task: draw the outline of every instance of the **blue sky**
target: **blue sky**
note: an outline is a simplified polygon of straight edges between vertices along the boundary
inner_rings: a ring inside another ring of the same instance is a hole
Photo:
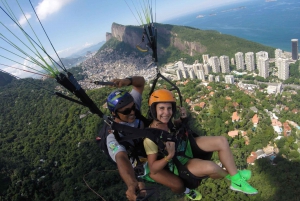
[[[140,10],[140,1],[136,0],[46,0],[30,0],[37,13],[51,41],[60,57],[65,57],[85,47],[104,41],[106,32],[110,32],[112,23],[114,22],[125,25],[138,25],[139,23],[136,19],[137,15],[134,5]],[[158,1],[149,0],[153,5],[156,15],[156,22],[162,23],[167,20],[187,14],[195,12],[238,2],[248,1],[250,0],[189,0],[185,1],[181,0],[156,0]],[[29,0],[19,0],[19,3],[33,28],[47,51],[51,56],[55,53],[50,51],[50,45],[38,22],[32,9]],[[15,0],[6,0],[11,8],[16,17],[26,31],[31,37],[33,33],[28,29],[29,27]],[[0,22],[9,28],[13,33],[20,34],[13,22],[8,18],[2,10],[0,10]],[[4,35],[9,39],[14,37],[0,23],[0,33]],[[14,63],[0,56],[0,63],[10,65],[17,65]],[[9,68],[4,69],[17,75],[21,73]],[[7,44],[0,39],[0,47],[7,47]],[[7,51],[0,50],[0,55],[7,55]],[[0,4],[4,9],[5,6],[2,1]],[[11,58],[14,56],[6,56]],[[2,70],[4,67],[0,65]]]

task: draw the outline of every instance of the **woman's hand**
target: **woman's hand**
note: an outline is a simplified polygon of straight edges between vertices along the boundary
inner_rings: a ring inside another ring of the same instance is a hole
[[[175,142],[167,141],[166,144],[166,148],[165,148],[168,153],[167,160],[169,160],[173,158],[175,154]]]

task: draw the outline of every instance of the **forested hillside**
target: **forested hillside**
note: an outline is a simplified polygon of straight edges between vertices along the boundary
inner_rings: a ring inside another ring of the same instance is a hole
[[[76,200],[80,201],[102,200],[89,189],[83,180],[84,174],[87,182],[93,189],[107,200],[116,201],[126,200],[124,195],[126,187],[116,171],[103,172],[103,170],[113,170],[117,167],[101,153],[96,144],[95,137],[102,122],[98,116],[90,114],[86,108],[55,96],[49,92],[54,91],[56,84],[50,80],[43,81],[30,79],[16,80],[0,89],[0,199],[4,201]],[[229,181],[205,179],[199,189],[203,196],[203,200],[251,200],[264,201],[275,200],[296,200],[300,198],[299,185],[299,160],[289,160],[278,156],[272,165],[268,159],[257,160],[255,165],[249,167],[254,175],[249,182],[259,190],[259,195],[249,196],[229,190]],[[229,111],[233,110],[232,105],[224,100],[226,94],[237,100],[244,109],[244,120],[238,126],[246,129],[251,126],[247,121],[246,117],[251,115],[247,109],[255,99],[239,92],[234,87],[230,91],[224,89],[222,84],[210,85],[219,91],[215,97],[211,97],[207,103],[211,105],[202,113],[193,117],[190,121],[192,128],[202,135],[226,135],[226,131],[237,126],[231,123],[227,125],[222,123],[228,116],[229,112],[221,112],[220,108],[228,105]],[[239,167],[247,167],[245,162],[248,155],[255,148],[268,142],[273,136],[268,125],[261,126],[258,132],[254,132],[250,135],[253,142],[246,146],[243,138],[228,138]],[[158,185],[154,185],[158,190],[152,200],[164,200],[175,201],[184,200],[184,195],[175,195],[169,190]],[[196,98],[195,90],[201,95],[210,93],[205,88],[198,86],[198,82],[190,82],[187,87],[180,86],[184,98]],[[105,102],[105,98],[112,89],[107,87],[87,92],[99,107]],[[147,110],[146,104],[149,87],[147,86],[144,94],[143,113]],[[285,155],[291,158],[290,151],[286,149]],[[280,146],[288,145],[289,140],[285,140]],[[214,160],[218,161],[218,157],[214,154]],[[106,109],[100,108],[106,113]],[[35,86],[28,83],[33,82]]]
[[[0,71],[0,87],[5,85],[9,83],[14,79],[15,79],[15,78],[6,73],[4,73]]]

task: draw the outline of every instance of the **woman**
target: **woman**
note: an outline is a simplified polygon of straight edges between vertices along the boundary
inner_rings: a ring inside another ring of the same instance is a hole
[[[251,177],[251,172],[247,170],[238,171],[235,164],[233,157],[226,138],[222,136],[203,136],[192,139],[189,137],[177,137],[176,143],[170,141],[165,143],[167,154],[162,155],[159,151],[159,147],[154,142],[147,138],[144,141],[144,146],[147,154],[148,164],[150,171],[150,176],[155,174],[164,168],[167,164],[172,167],[172,161],[179,161],[176,166],[181,166],[186,169],[183,171],[179,171],[179,176],[181,176],[180,172],[188,172],[187,176],[191,174],[194,181],[198,180],[198,181],[207,176],[214,179],[223,178],[225,177],[231,181],[230,189],[248,194],[256,194],[259,192],[246,181]],[[176,101],[172,93],[164,88],[153,92],[149,100],[150,112],[153,120],[149,128],[161,129],[170,132],[170,122],[176,111]],[[209,155],[214,151],[218,151],[219,158],[226,170],[222,168],[212,161],[207,160]],[[181,119],[186,118],[186,112],[184,108],[180,108],[181,115]],[[196,157],[193,156],[196,149],[201,154]],[[184,183],[188,186],[190,179],[188,178],[182,178],[188,183]],[[178,125],[182,120],[178,120],[173,123]],[[195,146],[190,147],[194,140]],[[179,154],[179,152],[184,152],[185,155]],[[181,149],[186,146],[185,150]]]

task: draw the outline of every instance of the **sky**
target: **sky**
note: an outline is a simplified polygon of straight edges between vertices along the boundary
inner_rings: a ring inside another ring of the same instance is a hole
[[[33,6],[52,44],[60,57],[66,57],[79,50],[104,41],[106,33],[111,31],[111,26],[113,22],[124,25],[140,25],[141,23],[137,15],[137,10],[141,11],[141,3],[145,2],[150,2],[154,11],[155,21],[159,23],[194,12],[206,10],[216,7],[237,3],[251,0],[187,0],[186,1],[180,0],[82,0],[19,0],[19,4],[23,11],[19,8],[16,0],[1,0],[0,6],[6,9],[8,4],[17,21],[21,24],[23,29],[33,38],[34,34],[30,29],[27,19],[38,37],[35,41],[40,40],[42,44],[51,56],[55,54],[52,50],[51,45],[48,41],[47,37],[43,32],[43,30],[36,17],[31,5]],[[18,37],[21,32],[10,18],[0,8],[0,36],[4,36],[11,40],[17,40],[16,44],[22,44],[11,34],[15,33]],[[11,46],[0,37],[0,55],[8,57],[6,58],[0,57],[0,64],[11,65],[17,66],[16,62],[16,56],[4,49],[8,49],[15,54],[15,50],[11,50]],[[0,65],[0,68],[21,77],[23,72]],[[19,63],[29,63],[24,60]],[[27,40],[20,37],[22,42]],[[6,27],[13,33],[11,33],[4,27]],[[13,61],[8,60],[13,59]]]

